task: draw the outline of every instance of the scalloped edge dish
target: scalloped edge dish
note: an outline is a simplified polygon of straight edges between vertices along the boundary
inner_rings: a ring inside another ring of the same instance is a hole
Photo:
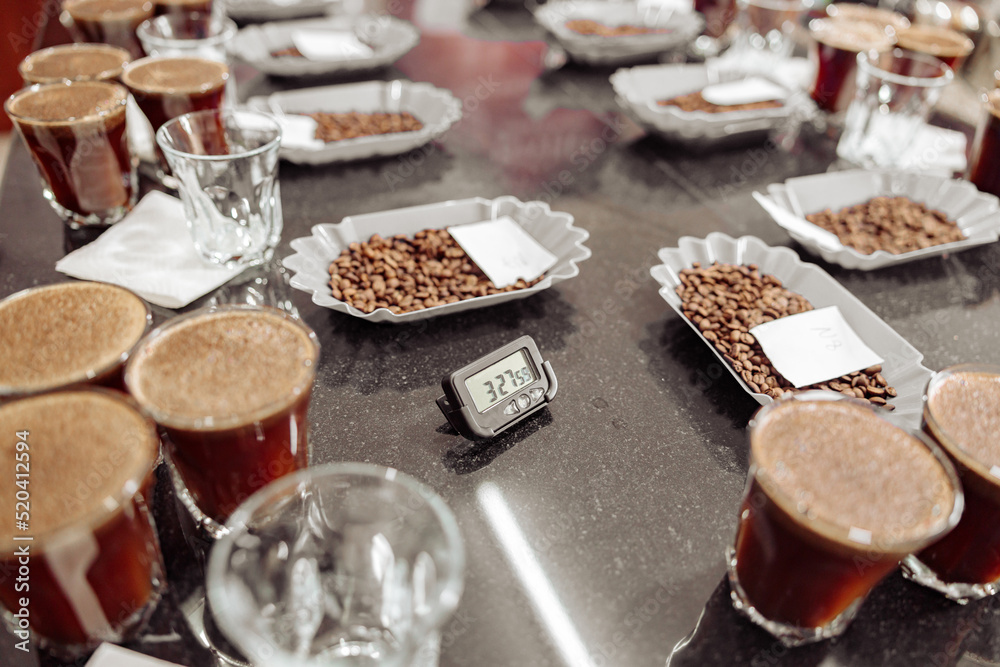
[[[641,11],[637,2],[606,2],[599,0],[558,0],[540,6],[533,12],[536,22],[551,33],[573,59],[588,65],[616,65],[643,59],[686,45],[696,38],[703,28],[703,18],[682,3],[661,4]],[[592,19],[608,25],[633,23],[653,28],[669,30],[668,32],[612,37],[579,34],[566,28],[564,23],[576,19]]]
[[[330,17],[306,20],[273,22],[248,26],[240,30],[229,46],[230,54],[269,75],[290,77],[362,72],[389,66],[416,46],[420,39],[419,30],[408,22],[391,16],[370,14],[356,17]],[[352,30],[374,49],[374,55],[366,58],[347,58],[340,60],[311,60],[301,57],[273,57],[271,52],[292,46],[292,32],[302,30]]]
[[[838,306],[844,317],[864,342],[884,359],[883,374],[899,395],[891,401],[896,410],[883,412],[889,420],[905,428],[918,429],[921,423],[923,407],[923,392],[933,372],[922,364],[923,355],[858,299],[820,267],[804,262],[790,248],[769,246],[757,237],[746,236],[736,239],[719,232],[712,232],[704,240],[686,236],[679,239],[677,248],[661,248],[657,254],[662,263],[651,268],[649,273],[662,286],[658,293],[692,329],[745,391],[763,406],[774,401],[764,394],[754,393],[717,350],[702,334],[694,323],[682,314],[680,299],[674,290],[680,283],[679,272],[698,261],[704,265],[716,262],[734,264],[757,264],[761,272],[773,275],[780,279],[785,287],[806,297],[815,308]]]
[[[714,61],[714,63],[649,65],[618,69],[610,78],[619,105],[642,126],[669,138],[685,141],[716,141],[776,130],[796,118],[805,118],[815,112],[815,107],[803,90],[797,90],[764,74],[742,70],[733,62]],[[738,80],[752,73],[772,79],[788,92],[785,105],[777,109],[745,110],[717,113],[683,111],[675,107],[658,105],[657,101],[699,91],[714,83]]]
[[[291,246],[296,253],[283,259],[283,265],[294,273],[290,285],[312,295],[312,301],[317,305],[373,322],[406,323],[446,314],[456,313],[524,298],[579,275],[578,264],[591,256],[591,251],[584,244],[590,235],[585,229],[575,226],[573,216],[566,212],[552,211],[546,203],[538,201],[522,202],[513,196],[504,196],[491,200],[479,197],[346,217],[341,222],[316,225],[312,228],[312,236],[293,239]],[[529,288],[474,298],[397,315],[382,307],[367,314],[333,297],[329,285],[329,266],[350,243],[365,241],[376,233],[385,237],[402,234],[412,237],[417,232],[430,227],[427,221],[434,221],[433,228],[437,229],[498,218],[508,214],[538,241],[559,258],[556,265],[546,272],[540,282]]]
[[[275,114],[320,112],[335,113],[357,112],[412,113],[424,126],[419,130],[361,137],[330,142],[318,148],[281,146],[281,157],[297,164],[318,164],[365,159],[371,157],[397,155],[417,148],[441,136],[462,117],[462,104],[450,91],[425,83],[396,80],[387,82],[375,81],[293,90],[248,99],[247,107]]]
[[[924,173],[895,170],[874,170],[857,169],[788,179],[784,184],[768,185],[768,196],[755,192],[754,196],[779,226],[786,230],[792,238],[826,261],[847,268],[867,271],[940,255],[994,242],[1000,238],[1000,200],[993,195],[981,192],[966,180]],[[843,244],[836,236],[807,221],[804,214],[856,205],[881,195],[892,196],[903,195],[942,211],[955,221],[968,238],[962,241],[934,246],[896,255],[880,250],[867,256]]]

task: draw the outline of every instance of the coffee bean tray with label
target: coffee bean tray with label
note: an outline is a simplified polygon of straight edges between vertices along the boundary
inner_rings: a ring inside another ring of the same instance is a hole
[[[585,245],[590,233],[576,226],[571,214],[552,210],[542,201],[523,202],[507,195],[496,199],[472,198],[347,217],[340,222],[314,225],[311,236],[292,240],[291,245],[296,252],[282,261],[293,274],[290,285],[311,294],[314,304],[371,322],[404,323],[498,304],[530,296],[579,274],[578,264],[592,255]],[[494,219],[509,216],[559,259],[539,280],[511,289],[497,290],[474,266],[446,232],[440,231],[453,226]],[[429,221],[438,231],[427,232]]]
[[[681,237],[676,248],[662,248],[657,255],[662,263],[651,268],[651,275],[661,286],[660,295],[706,344],[724,369],[761,405],[768,404],[791,388],[771,367],[748,330],[761,321],[812,309],[836,306],[860,338],[884,360],[882,365],[822,383],[828,389],[880,404],[884,400],[895,407],[887,415],[890,420],[905,428],[919,428],[922,414],[922,393],[932,372],[922,364],[923,355],[821,268],[801,261],[795,252],[785,247],[772,247],[753,236],[735,238],[714,231],[704,239]],[[707,285],[700,291],[693,278],[707,273],[715,283],[731,281],[757,297],[750,308],[729,308],[740,300],[729,296],[725,309],[733,312],[712,312],[704,302],[715,295]],[[711,269],[714,263],[722,265],[736,265],[735,269]],[[700,297],[696,304],[693,293]]]

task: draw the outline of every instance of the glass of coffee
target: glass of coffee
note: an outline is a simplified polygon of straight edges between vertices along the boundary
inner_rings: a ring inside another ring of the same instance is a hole
[[[862,4],[839,2],[827,5],[826,12],[832,20],[841,20],[867,22],[877,27],[889,35],[897,35],[902,30],[910,26],[910,21],[903,15],[897,12],[886,9],[882,9]]]
[[[981,191],[1000,197],[1000,87],[985,94],[983,98],[984,108],[978,126],[968,174],[968,179]]]
[[[4,351],[0,371],[0,401],[82,384],[93,384],[124,390],[123,374],[124,364],[139,341],[152,325],[152,316],[148,305],[131,291],[111,284],[93,282],[66,282],[23,290],[0,301],[0,350]]]
[[[207,572],[207,601],[222,631],[253,665],[364,665],[390,667],[437,665],[440,637],[438,630],[457,608],[463,587],[465,554],[455,515],[433,490],[397,470],[361,463],[338,463],[309,468],[272,483],[246,501],[227,522],[228,534],[213,546]]]
[[[137,34],[147,54],[151,56],[193,57],[226,62],[228,57],[226,46],[237,33],[237,25],[230,19],[201,12],[191,12],[186,14],[168,14],[145,21],[137,29]]]
[[[872,588],[908,555],[935,541],[955,526],[963,510],[963,495],[954,468],[938,447],[887,422],[870,407],[832,392],[803,392],[761,408],[750,422],[750,468],[734,547],[729,550],[728,566],[732,600],[738,610],[790,646],[831,638],[843,632]]]
[[[865,51],[886,52],[892,49],[895,39],[879,27],[869,22],[844,19],[814,19],[809,24],[810,35],[813,39],[810,54],[816,73],[809,95],[821,110],[835,114],[845,111],[854,97],[858,53]]]
[[[0,600],[4,621],[17,640],[36,644],[56,655],[71,658],[93,649],[100,642],[121,642],[137,631],[152,612],[161,590],[164,570],[150,505],[159,440],[154,423],[140,413],[132,401],[119,392],[94,387],[39,395],[0,405],[0,454],[8,478],[0,487]]]
[[[103,43],[121,47],[129,51],[133,58],[141,58],[144,54],[135,32],[137,26],[153,15],[153,3],[149,0],[64,0],[63,5],[65,22],[75,42]]]
[[[928,117],[944,89],[953,80],[954,74],[950,67],[935,57],[900,49],[885,53],[859,53],[857,59],[856,94],[847,111],[842,134],[837,147],[837,156],[864,167],[895,167]]]
[[[171,15],[175,15],[184,16],[192,12],[208,13],[212,13],[216,7],[213,0],[153,0],[154,4],[154,16]]]
[[[226,97],[226,88],[230,73],[227,64],[203,58],[190,58],[148,57],[132,62],[125,70],[121,81],[129,88],[137,105],[150,123],[153,135],[167,121],[189,112],[222,108]],[[165,157],[154,141],[156,160],[155,174],[157,179],[170,187],[176,188],[177,184],[171,173]]]
[[[904,576],[941,592],[951,599],[962,603],[995,594],[1000,588],[1000,366],[968,364],[943,369],[932,377],[925,392],[924,413],[924,429],[947,453],[957,469],[965,493],[965,510],[956,528],[939,542],[907,558],[904,564]]]
[[[121,219],[133,208],[137,197],[136,166],[129,153],[126,130],[126,107],[129,92],[120,84],[102,81],[37,84],[14,93],[5,103],[5,110],[27,147],[40,174],[44,196],[64,221],[72,228],[111,224]]]
[[[194,311],[170,320],[145,337],[126,365],[125,382],[131,394],[165,431],[165,452],[181,500],[212,537],[223,533],[221,525],[242,501],[271,481],[307,466],[309,458],[307,412],[320,349],[315,335],[304,323],[276,309],[233,305]]]
[[[114,81],[120,77],[126,64],[131,60],[130,52],[122,48],[103,44],[67,44],[46,48],[29,54],[19,65],[19,71],[26,86],[41,83],[54,83],[66,81]]]
[[[156,139],[179,183],[178,187],[195,248],[208,261],[229,266],[262,264],[271,259],[283,227],[278,171],[281,128],[272,116],[252,111],[207,111],[183,115],[165,124],[157,133]]]
[[[960,32],[942,26],[924,25],[914,25],[897,32],[898,47],[938,58],[954,70],[958,70],[974,49],[975,45],[972,39]]]
[[[794,47],[793,32],[798,28],[800,20],[806,8],[803,0],[737,0],[738,13],[737,18],[741,33],[733,48],[747,50],[779,58],[786,58],[790,56]]]

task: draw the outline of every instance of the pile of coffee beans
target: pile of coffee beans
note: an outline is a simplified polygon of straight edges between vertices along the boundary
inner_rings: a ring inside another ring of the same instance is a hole
[[[412,131],[417,131],[423,128],[423,124],[409,112],[399,113],[332,113],[319,112],[307,114],[317,122],[315,138],[326,142],[330,142],[360,137]]]
[[[829,209],[806,216],[807,220],[820,227],[835,234],[844,245],[855,249],[862,254],[870,254],[878,250],[883,250],[892,254],[899,254],[933,246],[962,240],[966,238],[955,222],[939,211],[928,209],[925,205],[902,197],[877,197],[859,205],[845,208],[836,213]]]
[[[329,267],[332,296],[368,314],[379,308],[385,308],[396,314],[415,311],[477,297],[523,289],[535,285],[542,277],[529,282],[520,279],[513,285],[498,289],[473,262],[447,230],[422,230],[411,239],[403,235],[386,238],[374,234],[368,242],[351,243]]]
[[[881,366],[876,366],[797,390],[771,366],[771,362],[749,330],[760,324],[787,316],[812,310],[813,306],[804,297],[785,288],[776,276],[761,273],[757,265],[733,265],[716,263],[706,268],[695,262],[691,268],[680,271],[681,284],[675,290],[681,299],[683,314],[697,325],[702,334],[724,357],[754,392],[777,398],[786,392],[819,389],[834,391],[892,409],[887,400],[898,395],[881,374]]]
[[[656,102],[660,106],[677,106],[681,111],[688,112],[699,111],[709,113],[720,113],[736,111],[781,108],[784,104],[779,100],[770,100],[744,104],[728,105],[718,105],[705,100],[700,91]]]
[[[566,22],[564,27],[579,34],[607,37],[615,37],[648,34],[656,34],[670,32],[665,29],[634,25],[624,25],[610,26],[591,19],[574,19]]]

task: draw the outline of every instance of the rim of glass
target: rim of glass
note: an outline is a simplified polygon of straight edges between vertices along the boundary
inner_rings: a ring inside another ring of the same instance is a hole
[[[316,374],[320,353],[320,344],[314,331],[301,320],[275,307],[244,304],[223,304],[202,308],[171,318],[145,335],[139,342],[127,361],[124,374],[124,384],[145,412],[161,425],[170,428],[214,432],[254,423],[267,418],[291,406],[312,386]],[[309,371],[300,383],[292,387],[290,391],[268,404],[250,412],[219,418],[208,415],[193,417],[177,415],[160,409],[143,399],[136,376],[136,365],[140,363],[143,356],[143,350],[176,327],[191,320],[201,318],[209,319],[232,312],[256,312],[272,317],[276,317],[295,326],[305,334],[311,345],[312,356],[304,361]]]
[[[931,54],[935,50],[945,57],[954,57],[958,58],[968,56],[975,48],[975,42],[965,34],[945,26],[922,24],[909,25],[909,27],[897,34],[898,47],[910,51],[927,54]],[[935,49],[933,44],[923,45],[919,48],[912,45],[908,46],[904,44],[908,35],[916,34],[947,36],[952,38],[950,44],[942,49]],[[954,47],[954,53],[948,50],[948,46]]]
[[[829,15],[809,20],[808,27],[810,35],[815,42],[838,50],[850,53],[870,52],[885,53],[891,50],[895,44],[895,38],[871,21],[852,17],[837,17]],[[867,40],[866,44],[848,45],[837,39],[842,33],[845,26],[851,26],[851,31],[869,34],[860,36],[862,40]]]
[[[1000,377],[1000,365],[981,363],[968,363],[950,366],[934,373],[928,381],[923,398],[924,404],[923,417],[935,438],[948,453],[953,456],[963,465],[972,470],[980,477],[991,482],[993,486],[1000,486],[1000,479],[991,474],[989,468],[969,453],[949,437],[947,432],[934,417],[929,398],[934,390],[942,383],[953,375],[964,372],[983,373]]]
[[[82,281],[80,282],[66,282],[37,286],[22,290],[0,300],[0,309],[11,302],[32,297],[41,292],[61,290],[79,290],[99,288],[122,292],[133,298],[143,306],[145,313],[145,325],[141,333],[128,349],[123,352],[113,361],[96,369],[88,369],[79,376],[55,385],[48,385],[35,388],[27,388],[0,384],[0,398],[24,397],[68,388],[100,378],[108,374],[116,367],[126,362],[152,327],[153,320],[151,308],[148,303],[134,292],[121,286],[94,281]]]
[[[121,75],[125,67],[131,60],[131,54],[126,49],[109,44],[88,42],[82,43],[63,44],[45,48],[28,54],[18,65],[18,71],[23,80],[31,84],[56,83],[67,81],[97,81],[113,79]],[[33,72],[27,69],[28,65],[41,58],[54,54],[86,50],[94,50],[121,56],[122,60],[117,67],[106,69],[83,78],[76,75],[72,78],[64,76],[48,76],[42,77],[34,76]]]
[[[172,119],[163,124],[156,132],[156,142],[164,152],[187,160],[210,161],[230,161],[236,158],[244,158],[253,157],[277,149],[280,145],[282,134],[281,128],[274,116],[270,114],[251,110],[240,109],[238,110],[207,110],[187,113]],[[236,119],[241,116],[251,116],[269,123],[275,134],[273,138],[260,146],[256,148],[235,153],[229,153],[222,155],[206,155],[191,153],[179,150],[168,144],[167,136],[168,128],[172,128],[184,121],[199,118],[219,117]]]
[[[766,9],[781,11],[804,11],[807,9],[805,0],[739,0],[739,2],[746,6],[760,7]]]
[[[123,113],[128,101],[129,93],[126,87],[120,83],[113,81],[92,80],[82,81],[61,81],[49,83],[40,83],[25,87],[11,94],[4,103],[4,109],[8,116],[15,120],[38,125],[60,125],[90,121],[101,120],[113,114]],[[64,119],[52,120],[40,119],[14,112],[11,108],[15,101],[21,97],[58,86],[74,86],[79,87],[94,86],[105,87],[115,91],[119,99],[112,100],[114,104],[106,109],[101,109],[83,116],[74,116]]]
[[[951,67],[936,57],[921,53],[896,47],[886,52],[876,52],[871,50],[859,52],[856,59],[859,69],[890,83],[918,87],[933,88],[942,87],[949,84],[954,79],[954,73]],[[931,77],[918,77],[885,70],[876,64],[877,60],[887,53],[891,54],[893,61],[904,60],[918,61],[925,65],[938,68],[940,75]]]
[[[886,26],[895,30],[910,27],[911,23],[904,15],[889,9],[839,0],[828,5],[825,11],[827,16],[834,19],[842,19],[864,21],[881,24],[884,20]]]
[[[228,64],[219,61],[201,57],[193,54],[183,55],[162,55],[146,56],[132,61],[125,66],[122,76],[122,84],[128,88],[157,95],[188,95],[192,93],[203,93],[228,84],[231,74]],[[161,61],[195,61],[199,63],[208,63],[214,66],[222,65],[225,70],[222,74],[221,81],[215,80],[203,84],[196,88],[180,90],[170,89],[150,89],[137,85],[133,81],[130,85],[127,80],[131,71]]]
[[[132,397],[119,391],[100,387],[86,386],[40,394],[22,398],[0,405],[0,411],[35,401],[55,401],[81,394],[94,394],[125,407],[141,420],[145,434],[139,439],[148,443],[146,455],[139,460],[135,470],[129,471],[125,482],[116,491],[101,498],[95,498],[91,509],[69,523],[64,521],[47,531],[34,535],[33,544],[40,549],[64,536],[70,539],[85,528],[93,530],[102,525],[125,506],[137,495],[143,491],[145,482],[153,473],[156,467],[160,441],[156,425],[140,408]],[[0,554],[12,552],[17,543],[12,540],[0,540]]]
[[[800,527],[838,544],[855,549],[866,549],[888,554],[909,553],[915,552],[944,535],[957,525],[964,509],[964,492],[955,467],[942,448],[920,431],[900,429],[924,445],[938,462],[949,481],[954,498],[951,510],[937,530],[914,539],[899,541],[887,539],[867,545],[850,539],[850,527],[819,518],[804,520],[796,508],[797,502],[770,480],[767,472],[760,469],[755,462],[753,443],[753,433],[763,417],[773,410],[794,401],[805,402],[844,402],[868,410],[878,418],[884,420],[895,428],[899,428],[884,418],[871,404],[830,391],[811,390],[789,394],[759,409],[753,416],[748,425],[748,442],[750,453],[750,478],[758,480],[769,498]]]
[[[145,20],[136,29],[138,38],[160,46],[176,46],[180,48],[193,48],[204,45],[216,45],[229,40],[236,34],[238,27],[232,19],[212,13],[192,11],[182,15],[176,14],[166,14]],[[167,37],[154,31],[154,25],[158,23],[172,23],[205,18],[209,25],[219,27],[219,33],[202,38],[185,38]]]
[[[457,607],[463,591],[466,562],[465,548],[455,515],[451,509],[432,487],[397,469],[368,463],[338,462],[309,467],[277,479],[253,494],[239,506],[226,522],[227,533],[215,543],[210,553],[206,574],[206,593],[215,618],[231,640],[242,648],[252,652],[260,645],[246,640],[250,628],[232,625],[228,611],[237,603],[228,596],[225,580],[231,554],[235,541],[246,532],[247,524],[262,507],[275,500],[286,497],[298,486],[309,484],[318,485],[326,481],[353,477],[373,481],[387,481],[401,486],[412,494],[423,499],[442,528],[447,545],[447,552],[453,556],[452,566],[431,614],[425,617],[427,625],[423,630],[437,627],[452,614]],[[267,639],[253,633],[260,639],[271,644]]]

